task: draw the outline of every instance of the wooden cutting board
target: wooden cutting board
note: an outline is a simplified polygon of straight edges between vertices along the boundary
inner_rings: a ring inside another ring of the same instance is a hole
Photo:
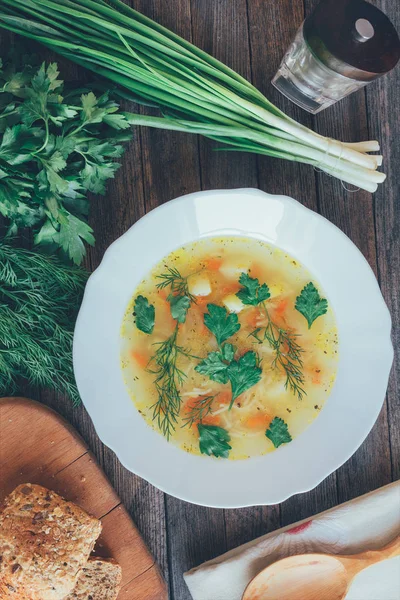
[[[96,545],[95,554],[116,559],[122,567],[122,588],[117,600],[168,600],[166,586],[154,561],[139,533],[119,499],[82,439],[57,413],[36,402],[23,398],[0,398],[0,502],[20,483],[36,483],[55,491],[67,499],[74,502],[102,521],[103,531]]]

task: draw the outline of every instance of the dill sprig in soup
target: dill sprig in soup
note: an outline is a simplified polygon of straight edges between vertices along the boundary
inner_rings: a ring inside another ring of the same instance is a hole
[[[333,312],[319,285],[303,265],[283,251],[258,240],[239,237],[205,238],[174,251],[157,265],[139,285],[125,313],[121,333],[122,341],[121,358],[125,382],[136,406],[148,424],[186,451],[220,458],[241,459],[264,454],[290,442],[306,428],[318,414],[331,391],[336,375],[338,352],[337,330]]]

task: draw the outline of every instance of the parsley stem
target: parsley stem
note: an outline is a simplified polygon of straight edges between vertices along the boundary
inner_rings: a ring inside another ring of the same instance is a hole
[[[0,119],[3,118],[7,118],[12,115],[17,113],[19,111],[16,109],[14,110],[13,110],[9,112],[2,115],[0,115]]]
[[[83,129],[86,124],[87,123],[83,123],[80,125],[72,131],[67,134],[66,137],[67,138],[71,137],[75,135],[80,131]]]
[[[41,153],[46,147],[48,143],[49,139],[49,128],[48,119],[43,119],[43,120],[45,124],[45,129],[46,133],[45,135],[45,139],[41,147],[36,151],[31,154],[34,156],[35,156]]]

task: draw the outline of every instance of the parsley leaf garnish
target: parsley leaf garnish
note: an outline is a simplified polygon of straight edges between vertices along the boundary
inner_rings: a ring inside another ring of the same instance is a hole
[[[319,317],[327,313],[328,307],[328,301],[320,296],[317,289],[311,281],[305,286],[296,300],[295,308],[305,317],[308,323],[308,329],[310,329],[314,321]]]
[[[172,317],[180,323],[184,323],[186,320],[186,316],[191,304],[191,299],[187,296],[181,296],[179,295],[175,296],[171,294],[167,297],[170,304],[171,312]]]
[[[237,361],[233,361],[229,366],[227,371],[232,390],[232,398],[230,408],[231,408],[235,399],[245,391],[258,383],[261,379],[262,369],[258,366],[259,364],[257,354],[253,351],[248,351],[241,357]]]
[[[226,308],[212,304],[208,304],[207,306],[209,313],[204,314],[204,323],[209,330],[213,333],[219,346],[226,340],[237,332],[240,328],[237,314],[229,313]]]
[[[201,363],[195,367],[195,370],[200,373],[206,375],[212,380],[224,384],[228,383],[229,379],[228,372],[228,368],[234,358],[235,348],[231,343],[225,343],[220,352],[210,352],[206,358]]]
[[[229,444],[230,440],[229,433],[221,427],[209,425],[205,425],[198,423],[199,439],[199,444],[201,453],[210,456],[212,455],[218,458],[228,458],[231,447]]]
[[[252,278],[246,273],[242,273],[239,279],[239,283],[244,287],[237,292],[236,296],[241,300],[243,304],[247,305],[251,305],[255,306],[266,300],[270,298],[270,292],[268,287],[265,283],[260,286],[258,278]]]
[[[262,372],[257,355],[254,351],[248,351],[237,360],[234,360],[235,347],[228,343],[223,345],[220,351],[209,353],[207,357],[195,367],[196,371],[207,376],[212,380],[224,384],[231,382],[232,397],[229,409],[231,409],[236,398],[248,389],[260,381]]]
[[[288,427],[284,420],[278,417],[275,417],[270,424],[270,425],[265,434],[267,438],[271,440],[275,448],[277,448],[281,445],[292,441],[292,438],[289,432]]]
[[[155,309],[154,305],[151,305],[146,297],[139,295],[135,301],[134,308],[134,312],[136,327],[143,332],[150,335],[153,331],[155,322]]]

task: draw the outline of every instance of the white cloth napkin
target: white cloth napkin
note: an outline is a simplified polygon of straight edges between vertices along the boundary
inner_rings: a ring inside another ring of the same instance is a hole
[[[251,579],[264,568],[274,562],[289,555],[316,552],[340,554],[351,554],[384,546],[396,535],[400,533],[400,481],[398,481],[311,518],[268,534],[233,550],[188,572],[183,576],[194,600],[241,600],[244,591]],[[360,573],[353,582],[345,600],[400,600],[400,557],[396,557],[373,566]]]

